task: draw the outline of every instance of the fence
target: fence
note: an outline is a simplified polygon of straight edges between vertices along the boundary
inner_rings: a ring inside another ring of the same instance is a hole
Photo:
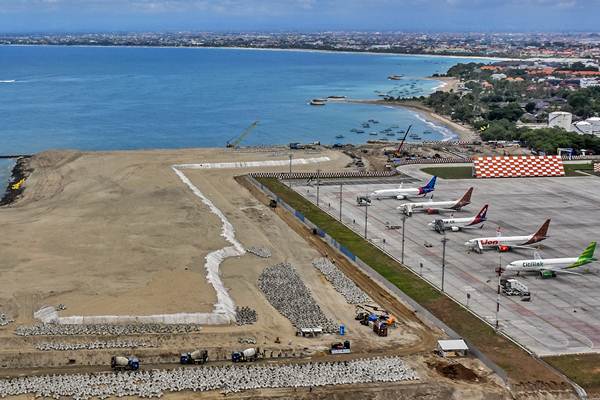
[[[316,179],[317,177],[322,179],[331,178],[367,178],[371,177],[375,178],[384,177],[391,177],[400,174],[395,170],[390,171],[377,171],[373,172],[361,171],[331,172],[319,172],[318,174],[315,172],[294,172],[290,173],[282,172],[264,172],[250,173],[249,175],[254,178],[276,178],[281,180],[296,179],[309,179],[311,178]]]

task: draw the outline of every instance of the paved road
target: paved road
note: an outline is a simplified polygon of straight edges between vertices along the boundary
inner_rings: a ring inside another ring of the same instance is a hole
[[[488,221],[482,230],[447,233],[446,264],[444,288],[451,296],[466,305],[469,292],[468,307],[492,323],[496,321],[497,276],[494,269],[500,264],[505,265],[510,261],[533,258],[532,250],[521,250],[505,253],[490,251],[480,254],[468,252],[463,243],[469,238],[496,235],[496,228],[500,226],[504,235],[520,235],[531,234],[548,218],[552,218],[549,233],[551,237],[544,242],[540,252],[544,258],[578,256],[590,241],[600,239],[600,179],[592,177],[572,178],[541,178],[482,180],[439,180],[434,200],[453,199],[460,197],[470,186],[474,186],[473,204],[454,216],[459,217],[474,215],[484,204],[489,204]],[[517,297],[502,296],[499,317],[500,329],[540,356],[570,353],[600,352],[600,264],[595,262],[584,276],[562,275],[553,279],[542,279],[535,275],[515,277],[528,286],[532,294],[532,302],[523,302]],[[441,282],[442,236],[426,227],[436,217],[422,213],[406,219],[405,263],[438,286]],[[374,200],[368,211],[368,238],[400,260],[401,254],[401,230],[389,230],[385,228],[386,222],[402,225],[402,216],[395,208],[402,202],[397,200]],[[364,208],[356,205],[355,197],[378,189],[395,187],[389,184],[348,185],[343,186],[342,210],[343,221],[360,234],[364,233]],[[320,206],[337,218],[339,214],[339,185],[320,186]],[[316,188],[312,186],[295,186],[298,192],[312,201],[316,202]],[[424,179],[425,175],[416,169],[411,171],[416,178]]]

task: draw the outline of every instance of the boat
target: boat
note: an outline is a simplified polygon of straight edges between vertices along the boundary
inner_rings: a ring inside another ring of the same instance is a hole
[[[313,99],[310,101],[310,105],[317,106],[324,106],[326,104],[326,100],[324,99]]]
[[[360,134],[365,133],[365,131],[363,130],[356,130],[355,133]]]
[[[327,99],[336,100],[342,100],[346,99],[346,96],[340,95],[330,95],[332,96],[328,96]]]
[[[364,128],[370,128],[370,124],[366,123],[363,123],[362,126]]]
[[[375,136],[379,133],[376,132],[370,132],[369,135]]]
[[[344,138],[344,135],[340,135],[342,134],[335,136],[336,139],[340,139]]]
[[[388,80],[401,80],[403,76],[404,75],[390,75],[389,77],[388,75]]]
[[[357,133],[358,131],[358,129],[354,128],[353,128],[349,130],[351,131],[349,132]]]
[[[387,136],[395,136],[395,133],[391,132],[386,133]]]
[[[378,121],[373,119],[369,119],[368,122],[370,123],[377,124],[380,122]]]

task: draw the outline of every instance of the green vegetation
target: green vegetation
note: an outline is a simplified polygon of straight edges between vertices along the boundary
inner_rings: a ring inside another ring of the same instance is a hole
[[[573,90],[544,82],[539,82],[528,77],[524,70],[506,68],[501,72],[512,78],[520,78],[516,80],[501,79],[497,80],[490,79],[494,71],[480,69],[484,64],[476,63],[456,64],[449,69],[446,75],[459,78],[465,83],[466,91],[460,93],[439,91],[428,96],[416,99],[439,114],[450,116],[454,120],[469,124],[479,130],[483,140],[487,141],[502,140],[517,141],[533,150],[547,154],[556,154],[557,148],[572,148],[577,151],[584,148],[600,155],[600,138],[592,135],[582,135],[557,128],[536,129],[518,128],[516,123],[521,119],[526,122],[546,122],[550,111],[567,111],[583,119],[600,114],[600,87],[595,87]],[[584,65],[574,65],[576,70],[586,70]]]
[[[423,168],[420,170],[431,175],[434,175],[444,179],[469,179],[473,178],[473,173],[472,175],[473,167],[471,166],[460,166],[446,167],[440,166],[442,167],[429,167]]]
[[[267,187],[284,201],[305,216],[400,289],[461,335],[483,351],[492,360],[506,371],[511,380],[517,383],[544,382],[557,381],[557,376],[510,341],[499,335],[489,326],[418,277],[374,246],[346,227],[276,179],[272,178],[258,178],[259,182]]]
[[[592,174],[593,172],[593,165],[590,163],[578,163],[576,164],[564,164],[565,174],[567,176],[585,176],[585,174],[582,174],[576,171],[583,171],[586,173]]]
[[[574,381],[581,386],[585,388],[588,394],[600,394],[600,354],[580,354],[578,355],[568,355],[552,357],[545,357],[544,360],[567,375]]]

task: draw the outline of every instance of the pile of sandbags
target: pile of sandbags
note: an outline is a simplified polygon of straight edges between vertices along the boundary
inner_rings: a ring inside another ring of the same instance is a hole
[[[332,285],[346,300],[350,304],[360,304],[371,303],[372,299],[364,292],[335,265],[328,258],[319,258],[312,262],[313,266],[319,270]]]
[[[121,348],[139,348],[143,347],[148,348],[153,347],[157,347],[156,343],[151,343],[146,341],[134,340],[113,340],[111,341],[96,341],[84,343],[51,342],[43,342],[36,345],[36,348],[43,351],[60,350],[58,351],[81,350],[93,350],[98,349]]]
[[[21,336],[48,336],[57,335],[61,336],[70,335],[91,335],[114,336],[130,335],[151,334],[183,334],[201,331],[201,325],[193,324],[92,324],[53,324],[49,323],[26,326],[18,326],[15,331],[15,334]]]
[[[272,255],[270,250],[269,249],[260,247],[253,246],[246,249],[247,252],[255,255],[262,258],[268,258]]]
[[[236,325],[243,325],[252,324],[257,322],[257,311],[246,306],[242,307],[236,307]]]
[[[160,397],[167,392],[196,391],[200,392],[218,390],[226,393],[273,388],[303,388],[331,385],[395,382],[419,379],[414,370],[409,367],[398,357],[387,357],[335,362],[313,362],[298,364],[256,364],[240,366],[229,366],[186,368],[114,373],[61,375],[22,377],[0,380],[0,397],[25,395],[58,399],[62,397],[81,399],[134,396],[146,398]]]
[[[295,327],[299,329],[320,327],[325,333],[332,333],[337,331],[337,325],[325,315],[312,296],[311,293],[295,270],[293,266],[287,263],[282,263],[267,267],[259,277],[258,281],[258,285],[265,295],[268,301],[283,315],[290,320]]]

